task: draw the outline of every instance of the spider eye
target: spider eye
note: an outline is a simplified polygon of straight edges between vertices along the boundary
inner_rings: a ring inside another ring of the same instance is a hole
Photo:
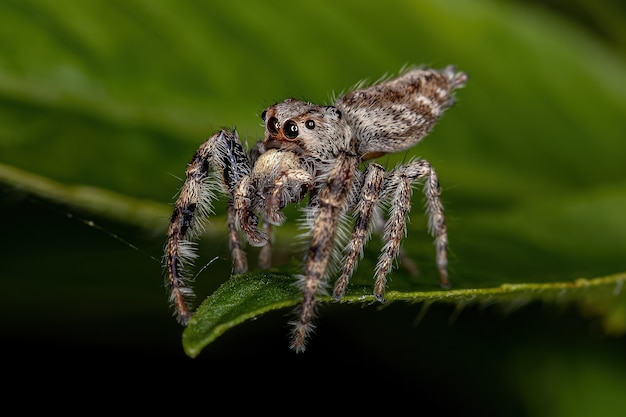
[[[305,122],[305,126],[309,129],[314,129],[315,127],[315,122],[312,120],[308,120]]]
[[[261,114],[261,118],[264,122],[265,121],[267,112],[265,109]]]
[[[267,128],[271,135],[277,135],[280,127],[280,125],[277,118],[273,117],[271,117],[267,123]]]
[[[337,108],[333,106],[328,106],[327,109],[331,117],[335,117],[340,120],[342,117],[342,112]]]
[[[284,125],[284,133],[287,138],[291,139],[295,139],[298,135],[299,133],[297,123],[292,120],[288,120]]]

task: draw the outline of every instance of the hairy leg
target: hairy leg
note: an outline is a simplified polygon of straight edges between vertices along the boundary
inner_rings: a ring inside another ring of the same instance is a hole
[[[260,249],[258,257],[258,265],[260,269],[265,270],[269,269],[271,267],[272,247],[272,226],[270,223],[264,222],[262,227],[264,234],[268,236],[267,243]]]
[[[398,175],[395,182],[390,215],[384,229],[384,233],[383,237],[385,244],[376,267],[375,276],[375,283],[374,294],[379,301],[384,301],[384,297],[386,286],[386,279],[391,269],[393,262],[397,255],[400,247],[400,243],[406,232],[406,223],[410,209],[411,189],[411,183],[405,175]]]
[[[303,301],[299,307],[299,317],[293,324],[291,348],[297,352],[305,351],[307,337],[312,332],[315,312],[316,297],[324,288],[327,278],[327,270],[332,254],[337,230],[341,217],[345,212],[351,196],[354,177],[354,172],[358,169],[359,159],[355,154],[341,153],[327,176],[326,182],[319,195],[319,204],[313,224],[310,243],[305,262],[305,272],[299,283],[304,297]]]
[[[428,161],[424,160],[417,160],[396,168],[388,173],[383,190],[383,197],[393,202],[389,219],[385,225],[384,238],[386,242],[381,254],[376,270],[375,297],[381,301],[384,300],[386,278],[399,251],[400,243],[406,232],[406,225],[410,209],[411,189],[412,184],[424,179],[424,190],[429,231],[435,238],[436,259],[440,280],[440,285],[444,288],[449,288],[450,285],[447,272],[447,231],[442,204],[440,198],[441,192],[437,175]]]
[[[370,236],[370,226],[373,214],[379,199],[385,175],[384,168],[378,164],[369,164],[364,173],[363,179],[363,183],[356,209],[356,216],[353,230],[351,238],[346,249],[346,254],[344,258],[341,274],[335,283],[333,293],[333,297],[338,300],[342,298],[345,293],[349,280],[355,270],[358,260],[363,254],[363,248]]]
[[[417,265],[408,255],[406,251],[401,244],[397,256],[401,264],[410,275],[415,276],[419,276],[419,269]],[[386,221],[386,219],[382,212],[379,210],[374,212],[372,223],[373,227],[372,231],[383,237]]]
[[[233,265],[233,273],[238,274],[244,273],[248,270],[247,259],[241,243],[239,239],[239,234],[236,225],[236,211],[233,205],[229,203],[227,210],[227,222],[229,239],[229,243]]]
[[[186,177],[175,204],[168,231],[168,237],[165,249],[164,260],[166,272],[166,286],[170,292],[170,300],[178,320],[181,324],[186,324],[191,316],[190,303],[194,292],[187,285],[188,270],[197,256],[193,240],[197,238],[202,231],[202,223],[212,211],[212,201],[215,197],[215,191],[225,194],[231,193],[236,183],[244,176],[250,174],[250,168],[246,154],[236,132],[221,130],[203,143],[195,153],[186,170]],[[231,236],[231,248],[235,251],[239,249],[239,245],[233,242],[236,237]]]

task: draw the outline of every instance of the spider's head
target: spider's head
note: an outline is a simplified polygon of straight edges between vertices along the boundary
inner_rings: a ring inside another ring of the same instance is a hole
[[[336,157],[340,150],[352,150],[350,129],[337,108],[332,106],[319,106],[294,99],[288,99],[266,109],[261,116],[265,124],[265,135],[264,144],[266,149],[275,148],[286,149],[304,156],[310,156],[325,159]]]

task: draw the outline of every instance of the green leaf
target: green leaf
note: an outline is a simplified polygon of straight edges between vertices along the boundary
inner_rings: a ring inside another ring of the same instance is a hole
[[[295,305],[302,297],[289,276],[270,274],[245,274],[234,276],[223,285],[204,301],[190,321],[183,334],[183,343],[186,353],[192,357],[197,356],[205,346],[212,342],[228,329],[250,319],[270,311]]]
[[[516,310],[528,303],[540,301],[548,303],[563,304],[567,303],[578,304],[587,314],[603,317],[606,333],[620,335],[626,332],[626,298],[622,293],[622,288],[626,279],[626,272],[616,275],[591,279],[580,279],[570,282],[507,284],[491,288],[408,292],[390,291],[386,292],[386,302],[402,301],[407,302],[422,302],[426,308],[433,302],[441,302],[455,304],[459,310],[475,304],[484,306],[498,304],[506,310]],[[190,357],[195,357],[208,345],[229,329],[250,319],[271,311],[295,306],[300,302],[302,297],[291,276],[267,273],[257,274],[249,274],[235,275],[204,301],[193,316],[183,334],[183,343],[185,351]],[[373,294],[373,287],[361,286],[350,290],[340,303],[378,303]],[[326,296],[320,298],[320,302],[332,302],[332,297]]]

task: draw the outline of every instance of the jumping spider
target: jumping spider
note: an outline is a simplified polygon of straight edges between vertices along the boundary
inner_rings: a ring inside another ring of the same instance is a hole
[[[262,113],[266,136],[247,153],[235,131],[220,130],[201,145],[187,166],[186,177],[173,210],[165,250],[166,284],[170,291],[170,299],[179,322],[186,325],[191,315],[190,301],[194,293],[187,285],[187,270],[196,256],[193,241],[202,231],[202,223],[212,211],[212,202],[218,193],[228,197],[227,216],[230,247],[235,275],[247,271],[247,263],[240,239],[240,230],[249,244],[262,247],[259,256],[259,267],[266,268],[270,266],[272,225],[282,225],[285,219],[282,209],[290,203],[299,203],[308,195],[303,221],[309,232],[309,243],[302,274],[297,276],[297,282],[304,296],[293,325],[291,348],[297,352],[305,350],[307,337],[312,330],[317,295],[325,292],[329,279],[341,268],[340,274],[335,282],[333,295],[338,301],[344,295],[347,285],[373,229],[382,234],[385,242],[376,267],[374,293],[377,300],[384,301],[386,278],[400,250],[400,243],[406,232],[413,184],[423,181],[429,230],[435,240],[437,266],[442,287],[449,288],[447,269],[447,234],[437,175],[428,160],[416,159],[387,171],[381,165],[368,161],[386,154],[404,151],[424,138],[444,111],[454,103],[453,91],[466,83],[467,75],[450,66],[442,70],[412,69],[395,78],[367,87],[358,88],[341,96],[330,106],[320,106],[290,98],[271,106]],[[342,230],[352,229],[348,240]],[[387,218],[381,214],[381,209],[388,209]]]

